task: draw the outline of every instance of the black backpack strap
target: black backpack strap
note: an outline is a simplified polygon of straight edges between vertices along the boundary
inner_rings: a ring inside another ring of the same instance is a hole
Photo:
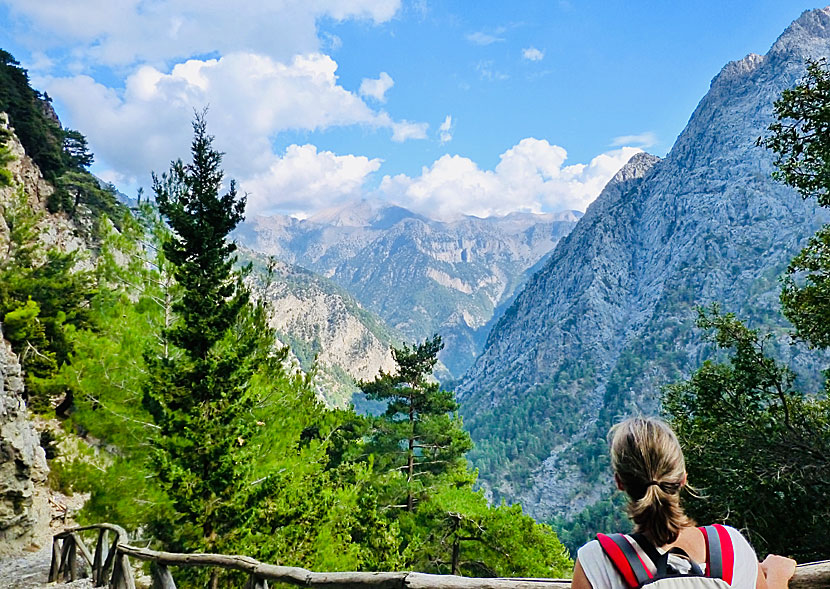
[[[686,551],[678,547],[674,547],[667,552],[666,555],[668,558],[668,554],[676,554],[681,556],[689,562],[690,568],[689,576],[705,576],[703,572],[698,563],[691,558],[686,552]]]
[[[648,569],[638,554],[635,548],[623,534],[615,534],[609,535],[597,534],[597,538],[603,550],[630,589],[636,589],[653,578],[652,574]]]
[[[648,540],[644,534],[639,533],[636,533],[629,535],[640,547],[652,562],[657,573],[655,578],[661,578],[666,576],[667,568],[667,563],[668,553],[661,554],[652,543]]]
[[[654,564],[656,569],[656,573],[653,579],[658,579],[679,574],[669,563],[669,554],[676,554],[688,561],[690,570],[689,576],[704,576],[700,566],[681,548],[675,547],[662,554],[655,547],[643,534],[635,533],[630,536],[642,549]]]

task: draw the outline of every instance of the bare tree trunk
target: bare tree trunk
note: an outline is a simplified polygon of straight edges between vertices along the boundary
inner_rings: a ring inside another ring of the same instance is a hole
[[[408,468],[407,491],[407,511],[413,511],[413,496],[411,487],[414,476],[414,451],[415,433],[414,402],[413,395],[410,393],[409,400],[409,410],[410,434],[408,442]]]

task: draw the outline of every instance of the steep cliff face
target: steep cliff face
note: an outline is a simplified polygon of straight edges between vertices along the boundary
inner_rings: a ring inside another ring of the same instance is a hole
[[[18,137],[13,134],[6,140],[6,145],[14,159],[5,166],[12,174],[13,182],[11,186],[4,187],[0,186],[0,252],[4,251],[8,240],[8,226],[5,216],[6,207],[11,203],[17,190],[23,190],[29,206],[43,216],[39,226],[39,238],[45,249],[57,247],[65,251],[85,250],[87,245],[80,235],[78,223],[83,223],[81,215],[75,222],[63,214],[48,214],[47,202],[54,189],[52,185],[45,180],[39,168],[27,155]],[[5,113],[0,113],[0,128],[14,132],[13,128],[9,126],[8,118]]]
[[[434,221],[396,206],[374,207],[364,202],[325,212],[304,221],[279,216],[253,218],[237,231],[237,238],[248,247],[309,269],[332,279],[409,340],[421,340],[440,332],[446,344],[441,359],[452,374],[459,375],[471,364],[482,345],[494,317],[528,277],[530,271],[573,227],[581,214],[571,211],[555,215],[512,214],[506,217],[482,219],[469,217],[453,222]]]
[[[604,439],[608,426],[622,415],[656,411],[660,387],[689,373],[709,352],[694,327],[695,308],[716,301],[757,325],[780,326],[777,277],[810,235],[829,217],[786,187],[771,181],[771,155],[754,143],[772,121],[772,102],[803,75],[805,59],[830,55],[830,9],[807,12],[785,31],[766,56],[753,55],[729,64],[718,74],[665,161],[637,155],[603,192],[491,332],[485,351],[466,375],[459,390],[465,422],[478,446],[472,458],[495,495],[521,501],[537,518],[571,514],[596,501],[605,491],[605,447]],[[778,353],[809,375],[812,361],[781,337]]]
[[[391,354],[391,346],[400,342],[400,335],[393,332],[377,317],[363,308],[350,294],[329,280],[304,269],[274,260],[271,265],[270,279],[264,271],[255,272],[249,281],[254,297],[266,301],[269,310],[271,327],[275,329],[280,343],[290,346],[292,356],[305,372],[315,368],[314,382],[322,398],[330,405],[345,406],[351,401],[358,380],[372,380],[380,369],[391,371],[396,367]],[[244,256],[256,260],[256,267],[261,268],[269,263],[252,252],[244,252]]]
[[[24,381],[19,359],[10,346],[2,337],[2,325],[0,325],[0,430],[0,547],[5,551],[18,550],[28,545],[38,519],[49,518],[49,510],[35,501],[36,485],[45,481],[48,471],[44,452],[39,443],[39,435],[32,422],[24,401]],[[14,159],[6,165],[12,176],[12,186],[0,187],[0,259],[7,254],[11,217],[7,212],[20,204],[19,195],[22,190],[23,202],[39,216],[38,237],[45,251],[54,247],[64,251],[82,251],[77,261],[80,266],[90,265],[89,245],[82,236],[90,234],[85,224],[91,222],[81,209],[73,220],[64,214],[49,214],[47,202],[54,189],[44,178],[39,168],[26,153],[20,141],[9,124],[5,113],[0,113],[0,127],[13,133],[3,141]]]
[[[0,331],[0,544],[12,547],[20,541],[24,541],[36,523],[38,514],[34,504],[35,484],[44,482],[48,471],[44,452],[39,443],[39,437],[30,420],[23,398],[23,381],[20,364],[8,343],[3,340]]]

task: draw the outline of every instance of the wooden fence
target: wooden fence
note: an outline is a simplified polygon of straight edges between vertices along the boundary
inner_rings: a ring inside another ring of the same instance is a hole
[[[570,579],[476,578],[408,572],[342,572],[324,573],[312,572],[302,568],[279,566],[261,563],[249,557],[212,554],[182,554],[156,551],[129,545],[128,534],[120,527],[109,523],[71,528],[54,536],[49,581],[69,581],[91,576],[94,587],[108,587],[112,589],[137,589],[129,558],[150,562],[154,589],[175,589],[175,583],[169,567],[215,567],[247,573],[246,589],[268,589],[268,580],[316,589],[570,589]],[[789,585],[790,589],[810,589],[830,587],[830,560],[799,565]],[[91,532],[95,533],[94,553],[90,551],[82,538]]]

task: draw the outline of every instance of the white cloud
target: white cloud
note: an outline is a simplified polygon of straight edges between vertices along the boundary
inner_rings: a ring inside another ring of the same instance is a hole
[[[403,142],[412,139],[423,139],[427,138],[428,123],[417,123],[404,120],[403,121],[390,123],[393,131],[392,140],[396,142]]]
[[[71,60],[87,64],[122,66],[145,62],[160,66],[169,60],[180,60],[195,56],[246,51],[264,54],[285,61],[295,54],[320,51],[317,20],[326,17],[340,21],[348,19],[366,19],[376,23],[388,22],[400,10],[400,0],[322,0],[308,1],[286,0],[238,0],[234,2],[223,0],[79,0],[4,0],[12,15],[12,23],[27,23],[19,28],[10,27],[6,32],[31,49],[43,50],[71,46]]]
[[[444,144],[452,140],[453,123],[451,115],[447,115],[443,123],[439,127],[439,136],[441,144]]]
[[[388,199],[433,217],[450,218],[464,214],[480,216],[500,215],[515,211],[541,212],[572,209],[583,210],[595,199],[608,181],[640,149],[625,147],[599,155],[586,164],[563,165],[568,154],[565,149],[542,140],[526,138],[500,156],[500,163],[492,170],[482,170],[470,159],[456,155],[444,155],[428,167],[423,168],[420,176],[413,178],[405,175],[383,176],[379,191]]]
[[[320,38],[323,49],[334,52],[342,48],[343,43],[341,38],[334,34],[323,31],[320,34]]]
[[[470,42],[476,45],[484,46],[499,42],[505,41],[505,39],[496,35],[490,34],[479,31],[466,35],[466,39]]]
[[[336,155],[329,151],[318,151],[315,145],[290,145],[282,156],[274,156],[267,170],[241,182],[241,187],[249,194],[247,210],[251,214],[267,214],[276,212],[305,214],[351,200],[360,198],[368,176],[379,169],[382,160],[352,155]]]
[[[380,102],[386,102],[385,94],[394,84],[393,79],[385,72],[381,72],[378,79],[363,78],[359,90],[359,95],[366,97],[370,97]]]
[[[541,61],[544,57],[544,52],[534,47],[530,47],[522,50],[522,55],[524,59],[531,61]]]
[[[101,163],[126,177],[146,178],[149,171],[166,169],[170,159],[183,154],[189,144],[190,126],[193,110],[209,104],[208,124],[217,139],[217,146],[228,154],[224,163],[231,176],[244,177],[261,172],[269,166],[273,155],[271,141],[278,132],[289,130],[318,130],[338,126],[357,124],[390,130],[395,141],[426,137],[426,123],[393,120],[387,112],[373,110],[360,97],[337,84],[335,60],[323,54],[299,55],[287,64],[253,53],[235,53],[216,60],[192,60],[176,65],[169,74],[150,66],[143,66],[126,79],[124,92],[117,92],[85,76],[45,79],[43,88],[59,99],[74,127],[83,129]]]
[[[646,149],[658,143],[656,133],[649,131],[643,133],[630,135],[625,135],[616,137],[611,141],[611,146],[624,146],[624,145],[640,147]]]

